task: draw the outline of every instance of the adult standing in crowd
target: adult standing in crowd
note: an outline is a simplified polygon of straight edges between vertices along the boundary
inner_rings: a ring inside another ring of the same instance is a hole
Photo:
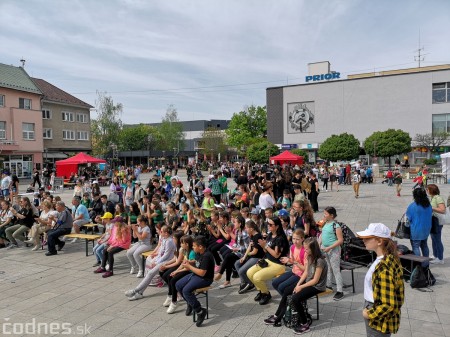
[[[358,237],[363,239],[366,249],[375,252],[377,257],[370,267],[364,279],[364,296],[365,302],[362,314],[365,320],[367,336],[389,336],[393,333],[397,333],[400,325],[401,311],[401,307],[404,302],[404,287],[402,266],[398,257],[396,245],[391,239],[391,232],[389,228],[383,224],[379,223],[371,223],[366,230],[356,233]]]
[[[275,199],[273,193],[273,186],[271,182],[266,182],[263,187],[263,191],[259,198],[259,205],[262,211],[262,214],[264,214],[264,210],[268,208],[272,208],[275,204]]]
[[[412,249],[415,255],[420,256],[421,252],[424,257],[429,257],[429,249],[427,244],[427,240],[430,233],[431,227],[432,207],[424,189],[422,188],[417,188],[413,190],[413,197],[414,201],[407,207],[406,215],[410,223],[410,229],[411,233],[410,238]],[[421,266],[427,267],[429,263],[424,261]]]
[[[309,178],[309,182],[311,186],[311,189],[308,195],[308,197],[314,212],[318,212],[319,210],[318,201],[319,189],[319,185],[316,174],[314,173],[310,173]]]
[[[430,233],[432,243],[432,247],[434,259],[429,263],[436,264],[444,264],[444,257],[443,259],[444,247],[442,241],[442,233],[443,225],[439,224],[436,229],[436,233]],[[434,213],[445,214],[446,210],[444,199],[440,195],[440,191],[437,185],[433,184],[429,184],[427,187],[427,191],[431,198],[431,206]]]

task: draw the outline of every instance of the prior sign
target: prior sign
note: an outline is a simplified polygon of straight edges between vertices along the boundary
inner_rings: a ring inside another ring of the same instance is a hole
[[[336,79],[340,79],[340,74],[339,72],[336,72],[332,73],[322,74],[318,75],[306,76],[305,79],[306,82],[314,81],[318,81]]]

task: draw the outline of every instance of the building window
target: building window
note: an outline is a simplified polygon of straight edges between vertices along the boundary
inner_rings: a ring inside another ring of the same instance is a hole
[[[54,138],[52,136],[52,129],[50,128],[44,128],[43,131],[43,138],[46,139],[50,139]]]
[[[63,130],[63,140],[75,140],[75,131],[71,130]]]
[[[74,117],[72,112],[62,112],[62,120],[65,121],[70,122],[74,122]]]
[[[19,98],[19,108],[21,109],[25,109],[30,110],[32,107],[31,103],[32,103],[31,99],[21,98]]]
[[[51,119],[52,117],[51,111],[49,110],[43,109],[42,112],[42,118],[45,119]]]
[[[433,104],[438,103],[443,103],[450,102],[450,82],[445,82],[441,83],[433,83],[432,102]]]
[[[4,95],[0,95],[0,107],[4,107],[5,105],[5,97]]]
[[[26,140],[34,140],[35,138],[35,124],[33,123],[22,123],[23,139]]]
[[[89,136],[88,131],[78,131],[78,140],[82,140],[85,141],[89,140]]]
[[[88,118],[87,114],[84,114],[81,113],[77,114],[77,122],[82,123],[88,123]]]
[[[6,139],[6,122],[4,121],[0,121],[0,139]]]
[[[433,133],[437,133],[450,132],[450,114],[435,114],[433,115],[432,116],[432,131]]]

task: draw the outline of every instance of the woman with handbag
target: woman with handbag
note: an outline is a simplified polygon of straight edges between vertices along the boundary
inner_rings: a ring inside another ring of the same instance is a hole
[[[430,263],[435,264],[444,264],[443,254],[444,248],[442,241],[442,231],[444,222],[443,218],[447,211],[444,199],[440,195],[440,191],[437,185],[433,184],[429,184],[427,188],[428,193],[431,198],[431,206],[434,214],[439,220],[432,228],[430,234],[432,242],[432,247],[434,258]]]
[[[413,189],[413,197],[414,201],[409,205],[406,211],[406,215],[410,223],[410,232],[411,230],[410,239],[412,249],[415,255],[420,256],[422,251],[422,256],[429,257],[429,249],[427,244],[427,240],[431,230],[432,214],[432,208],[430,202],[424,189],[420,188]],[[422,267],[428,267],[428,261],[422,263]]]

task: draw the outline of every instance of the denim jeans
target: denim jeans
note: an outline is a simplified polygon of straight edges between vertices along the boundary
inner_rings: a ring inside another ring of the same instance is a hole
[[[427,239],[423,240],[410,240],[412,248],[413,251],[415,255],[419,256],[423,255],[421,256],[429,257],[429,249],[427,243]],[[429,266],[429,262],[424,262],[423,261],[422,266],[425,267]],[[421,253],[422,250],[422,255]]]
[[[283,296],[284,290],[292,284],[297,284],[300,279],[300,277],[292,272],[293,271],[287,271],[287,272],[278,277],[274,279],[273,278],[272,284],[273,288],[282,296]]]
[[[193,292],[197,289],[202,288],[209,286],[212,282],[212,280],[207,280],[196,275],[192,273],[190,273],[179,280],[176,284],[176,288],[178,292],[182,294],[183,297],[186,301],[192,308],[195,312],[199,312],[201,308],[201,304],[197,299]]]
[[[243,263],[245,264],[241,264],[240,260],[236,261],[234,266],[238,273],[242,284],[243,283],[253,284],[247,276],[247,271],[256,264],[259,259],[260,258],[249,258]]]
[[[432,242],[432,248],[434,257],[440,260],[443,260],[444,247],[441,238],[443,226],[439,224],[437,231],[437,233],[435,234],[430,233],[431,238]]]
[[[101,262],[102,261],[103,253],[104,248],[105,250],[106,243],[97,243],[93,248],[93,252],[96,258],[97,262]]]

